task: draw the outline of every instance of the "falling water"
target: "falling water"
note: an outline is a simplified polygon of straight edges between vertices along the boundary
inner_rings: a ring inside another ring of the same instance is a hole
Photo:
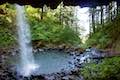
[[[17,18],[18,33],[18,40],[20,48],[21,58],[21,67],[19,71],[20,71],[20,75],[21,74],[24,76],[28,76],[38,67],[34,62],[34,58],[32,52],[31,37],[29,24],[27,22],[25,18],[25,12],[24,14],[25,10],[24,12],[24,6],[21,6],[16,4],[17,15],[16,18],[17,16],[16,20]]]

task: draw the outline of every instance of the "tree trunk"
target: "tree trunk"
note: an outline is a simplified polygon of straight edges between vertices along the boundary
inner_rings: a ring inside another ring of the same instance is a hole
[[[92,25],[93,31],[95,34],[95,8],[92,8]]]
[[[43,18],[43,12],[44,8],[42,6],[41,17],[41,21]]]
[[[103,6],[101,6],[101,22],[100,20],[101,24],[102,26],[104,22],[103,17]]]

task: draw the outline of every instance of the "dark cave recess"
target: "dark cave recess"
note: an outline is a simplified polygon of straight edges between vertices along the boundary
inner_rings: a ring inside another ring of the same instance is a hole
[[[74,6],[89,7],[94,7],[104,5],[108,5],[110,2],[115,1],[119,4],[117,5],[120,5],[120,0],[0,0],[0,4],[2,4],[7,2],[12,4],[16,3],[22,5],[30,5],[34,7],[39,7],[40,8],[44,6],[45,5],[49,6],[52,10],[53,9],[57,8],[58,4],[59,5],[62,1],[64,5],[67,6]]]

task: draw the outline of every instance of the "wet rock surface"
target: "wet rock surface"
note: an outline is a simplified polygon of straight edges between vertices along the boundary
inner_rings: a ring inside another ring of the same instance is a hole
[[[29,77],[24,77],[20,75],[16,72],[16,69],[13,64],[11,67],[11,65],[7,65],[5,62],[5,60],[6,60],[8,56],[12,55],[13,56],[18,54],[20,52],[17,50],[15,50],[12,52],[9,51],[9,54],[5,53],[6,52],[1,53],[0,58],[0,80],[84,80],[82,76],[79,75],[79,69],[83,67],[84,65],[84,63],[90,63],[88,62],[93,61],[97,63],[100,62],[101,58],[104,57],[104,56],[101,51],[98,50],[94,48],[85,49],[87,50],[81,54],[83,52],[80,52],[74,49],[61,49],[53,48],[55,49],[50,48],[46,48],[44,49],[38,49],[32,51],[35,52],[39,52],[53,50],[64,51],[68,53],[70,55],[71,59],[71,60],[67,62],[70,64],[70,68],[72,69],[68,70],[62,69],[61,72],[54,73],[50,74],[44,74],[36,75],[32,75]]]

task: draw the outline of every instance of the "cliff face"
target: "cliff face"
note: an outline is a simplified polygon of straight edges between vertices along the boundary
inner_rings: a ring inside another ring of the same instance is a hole
[[[102,5],[107,5],[110,3],[108,2],[114,1],[118,1],[116,2],[120,3],[120,0],[1,0],[0,3],[1,4],[8,2],[9,3],[13,3],[11,4],[16,3],[17,3],[21,5],[32,5],[34,7],[43,7],[41,6],[46,5],[52,8],[53,9],[55,9],[62,1],[64,5],[69,6],[69,5],[72,6],[77,6],[78,5],[82,7],[95,7],[99,5],[99,6]]]

